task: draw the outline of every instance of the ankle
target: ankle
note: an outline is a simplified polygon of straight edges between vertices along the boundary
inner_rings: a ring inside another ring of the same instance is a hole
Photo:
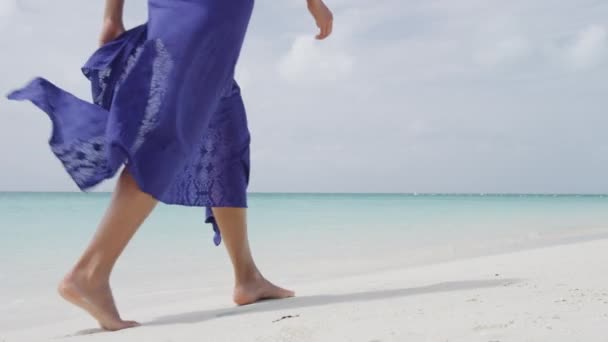
[[[263,277],[261,273],[257,268],[258,267],[253,266],[253,267],[245,270],[241,270],[235,274],[235,282],[237,286],[243,284],[245,284],[255,282],[260,280],[264,278]]]
[[[102,271],[95,267],[91,267],[75,266],[66,276],[66,280],[70,280],[87,286],[94,287],[101,286],[105,285],[109,283],[109,273]]]

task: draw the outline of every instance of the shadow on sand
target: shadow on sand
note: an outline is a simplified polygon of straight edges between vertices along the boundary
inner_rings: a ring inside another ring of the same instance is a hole
[[[491,280],[476,280],[443,282],[427,286],[362,292],[333,295],[322,295],[302,296],[278,300],[265,300],[249,305],[220,309],[195,311],[172,315],[162,316],[150,321],[143,323],[143,326],[153,326],[179,324],[198,323],[227,316],[232,316],[260,312],[274,311],[327,305],[331,304],[353,302],[361,302],[393,298],[445,292],[504,286],[508,286],[521,281],[517,279],[493,279]],[[87,329],[65,337],[98,333],[104,331],[100,329]]]

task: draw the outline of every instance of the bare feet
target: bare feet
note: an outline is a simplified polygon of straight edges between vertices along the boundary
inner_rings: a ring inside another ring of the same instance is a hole
[[[238,284],[235,286],[233,300],[238,305],[244,305],[253,303],[263,299],[278,299],[290,297],[294,297],[295,293],[293,291],[281,288],[271,283],[260,275],[252,281]]]
[[[101,327],[106,330],[113,331],[134,327],[140,324],[133,321],[125,321],[121,319],[115,304],[109,284],[106,282],[95,284],[88,280],[86,276],[80,276],[74,272],[70,272],[59,285],[58,290],[59,294],[65,299],[71,303],[85,310],[98,321]]]

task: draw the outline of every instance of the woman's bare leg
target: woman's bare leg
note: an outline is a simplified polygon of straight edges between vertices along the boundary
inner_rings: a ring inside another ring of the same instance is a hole
[[[262,299],[276,299],[281,298],[292,297],[296,294],[292,291],[281,288],[273,284],[264,278],[256,266],[252,256],[248,241],[246,219],[246,208],[218,207],[213,207],[212,211],[220,229],[223,241],[227,249],[234,268],[235,286],[233,299],[236,304],[241,305],[249,304]]]
[[[93,239],[75,266],[65,277],[59,286],[59,293],[67,300],[85,310],[95,318],[104,329],[111,330],[118,330],[139,325],[135,322],[122,320],[115,305],[109,282],[111,272],[118,258],[139,227],[155,206],[157,202],[154,198],[140,190],[130,173],[125,168],[120,176],[113,194],[110,205],[105,214]]]

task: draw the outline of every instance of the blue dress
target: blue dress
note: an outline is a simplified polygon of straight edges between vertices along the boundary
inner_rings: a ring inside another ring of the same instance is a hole
[[[247,207],[246,189],[248,184],[250,167],[249,152],[250,138],[245,111],[238,84],[234,81],[234,72],[253,7],[253,0],[148,0],[148,23],[129,30],[93,53],[81,70],[92,84],[92,103],[80,99],[42,78],[36,78],[23,88],[9,94],[9,99],[30,101],[49,115],[53,127],[49,145],[79,188],[84,191],[115,175],[124,164],[142,190],[164,203],[206,207],[205,222],[213,224],[215,245],[222,243],[220,233],[210,207]]]

